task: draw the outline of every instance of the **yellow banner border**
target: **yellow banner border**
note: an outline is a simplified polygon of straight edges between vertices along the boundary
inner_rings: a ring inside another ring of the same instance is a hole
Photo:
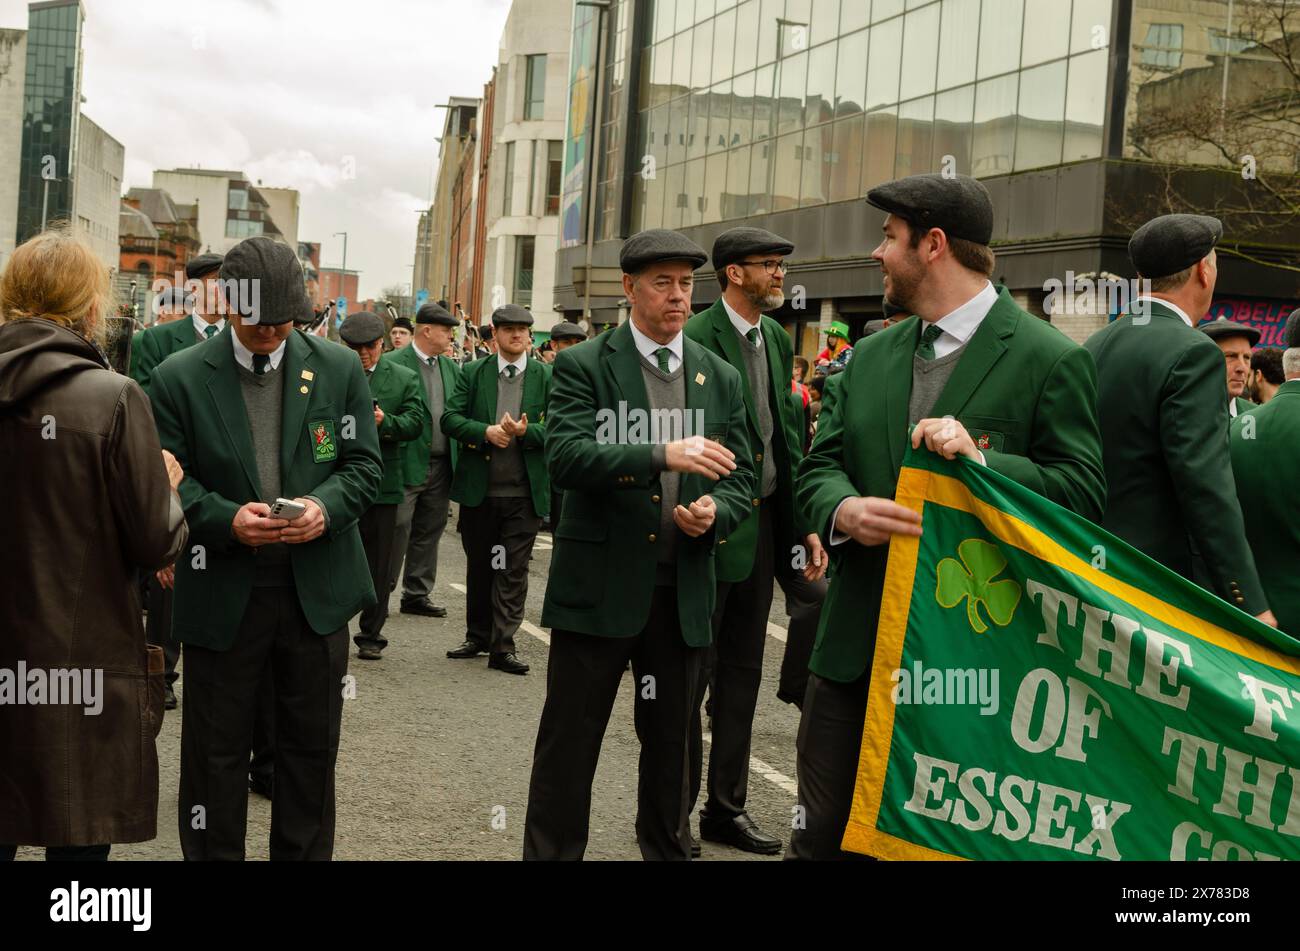
[[[876,829],[893,733],[895,705],[892,701],[892,672],[901,666],[921,539],[901,536],[891,540],[869,687],[868,704],[851,815],[842,840],[842,849],[893,860],[961,860],[965,857],[938,851],[899,838]],[[979,498],[960,480],[922,469],[904,468],[900,473],[895,499],[899,504],[922,515],[928,501],[974,515],[1001,542],[1068,571],[1173,628],[1248,659],[1300,677],[1300,660],[1280,653],[1210,623],[1111,576],[1072,553],[1037,528]]]

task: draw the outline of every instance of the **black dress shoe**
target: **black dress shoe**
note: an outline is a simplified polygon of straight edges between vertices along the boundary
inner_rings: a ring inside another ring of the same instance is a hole
[[[373,660],[378,660],[382,659],[381,649],[369,646],[358,648],[358,659]]]
[[[427,599],[420,600],[402,601],[400,607],[400,612],[404,614],[410,614],[440,618],[447,617],[447,609],[442,606],[435,606]]]
[[[272,799],[273,787],[273,777],[269,779],[265,777],[250,774],[249,781],[249,785],[250,791],[269,800]]]
[[[490,655],[488,664],[489,668],[512,674],[521,675],[527,674],[530,669],[529,665],[519,661],[514,653],[500,653]]]
[[[733,818],[714,819],[702,814],[700,820],[700,834],[702,839],[727,845],[756,854],[771,855],[779,853],[783,847],[781,840],[764,834],[745,812]]]
[[[467,659],[476,657],[487,652],[484,648],[476,642],[467,638],[459,647],[446,652],[447,657],[453,659]]]
[[[164,710],[173,710],[177,708],[178,702],[173,685],[168,684],[165,686],[164,705]]]
[[[702,850],[700,841],[692,834],[690,837],[690,853],[692,859],[696,859],[701,858]]]

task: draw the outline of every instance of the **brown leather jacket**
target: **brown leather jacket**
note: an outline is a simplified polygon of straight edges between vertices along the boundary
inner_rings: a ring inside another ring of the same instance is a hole
[[[0,843],[57,846],[143,841],[156,837],[158,770],[155,739],[162,720],[162,652],[146,648],[139,595],[138,572],[173,563],[188,537],[178,500],[170,489],[149,402],[135,381],[110,371],[101,353],[77,334],[51,321],[36,318],[0,324],[0,547]]]

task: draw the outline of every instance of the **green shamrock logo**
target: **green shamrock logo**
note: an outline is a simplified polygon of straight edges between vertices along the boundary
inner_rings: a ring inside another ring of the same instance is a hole
[[[962,562],[947,557],[938,564],[936,600],[942,607],[951,608],[958,606],[963,599],[968,599],[966,609],[968,621],[976,633],[984,633],[989,629],[978,612],[978,605],[983,603],[986,612],[996,625],[1005,626],[1010,623],[1021,597],[1021,586],[1012,580],[993,581],[1007,566],[1007,560],[998,547],[986,541],[972,538],[960,543],[957,550]]]

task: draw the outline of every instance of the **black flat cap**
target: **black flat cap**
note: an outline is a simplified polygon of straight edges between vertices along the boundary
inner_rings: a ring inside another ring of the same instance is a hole
[[[457,327],[457,320],[443,306],[436,302],[428,301],[418,309],[415,324],[435,324],[453,327]]]
[[[392,329],[403,329],[413,333],[414,327],[410,319],[403,317],[398,317],[393,322]]]
[[[886,298],[882,302],[882,309],[885,319],[912,316],[909,312],[893,303]]]
[[[311,305],[305,291],[302,269],[295,252],[286,245],[265,236],[255,236],[239,242],[224,258],[220,271],[224,293],[235,314],[246,322],[274,326],[301,319]]]
[[[574,339],[587,340],[587,334],[577,324],[567,321],[561,321],[554,325],[550,332],[550,339],[555,340]]]
[[[1261,335],[1260,331],[1248,325],[1234,322],[1220,316],[1217,320],[1200,325],[1196,328],[1215,340],[1236,336],[1245,336],[1253,348],[1258,342]]]
[[[664,229],[651,229],[633,236],[624,243],[620,255],[620,265],[623,273],[635,275],[653,264],[665,261],[687,261],[697,270],[709,260],[709,256],[693,242],[680,233]]]
[[[1283,330],[1282,339],[1283,346],[1287,348],[1300,348],[1300,307],[1291,313],[1287,320]]]
[[[161,308],[181,308],[186,309],[194,303],[194,298],[181,287],[171,286],[160,291],[153,300],[153,309],[155,313]]]
[[[190,260],[185,267],[185,274],[188,279],[198,279],[218,271],[222,265],[223,257],[217,254],[205,253]]]
[[[1128,249],[1131,262],[1140,276],[1150,280],[1177,274],[1205,258],[1215,246],[1223,233],[1222,223],[1214,217],[1185,214],[1174,214],[1159,217],[1144,224],[1132,235]]]
[[[383,338],[385,334],[385,325],[383,319],[373,312],[363,311],[350,315],[344,319],[339,329],[339,336],[346,344],[368,345]]]
[[[532,326],[535,321],[530,311],[520,306],[512,304],[507,304],[496,309],[491,316],[492,326],[499,327],[511,325]]]
[[[988,246],[993,234],[993,211],[990,196],[984,185],[974,178],[959,175],[950,178],[938,173],[907,177],[880,185],[869,191],[867,198],[869,204],[906,220],[911,224],[926,230],[938,227],[950,238],[958,238]]]
[[[794,250],[795,246],[785,238],[763,229],[752,227],[736,227],[728,230],[719,235],[713,245],[711,257],[715,270],[721,270],[731,264],[740,262],[752,255],[773,254],[784,256],[791,254]]]

